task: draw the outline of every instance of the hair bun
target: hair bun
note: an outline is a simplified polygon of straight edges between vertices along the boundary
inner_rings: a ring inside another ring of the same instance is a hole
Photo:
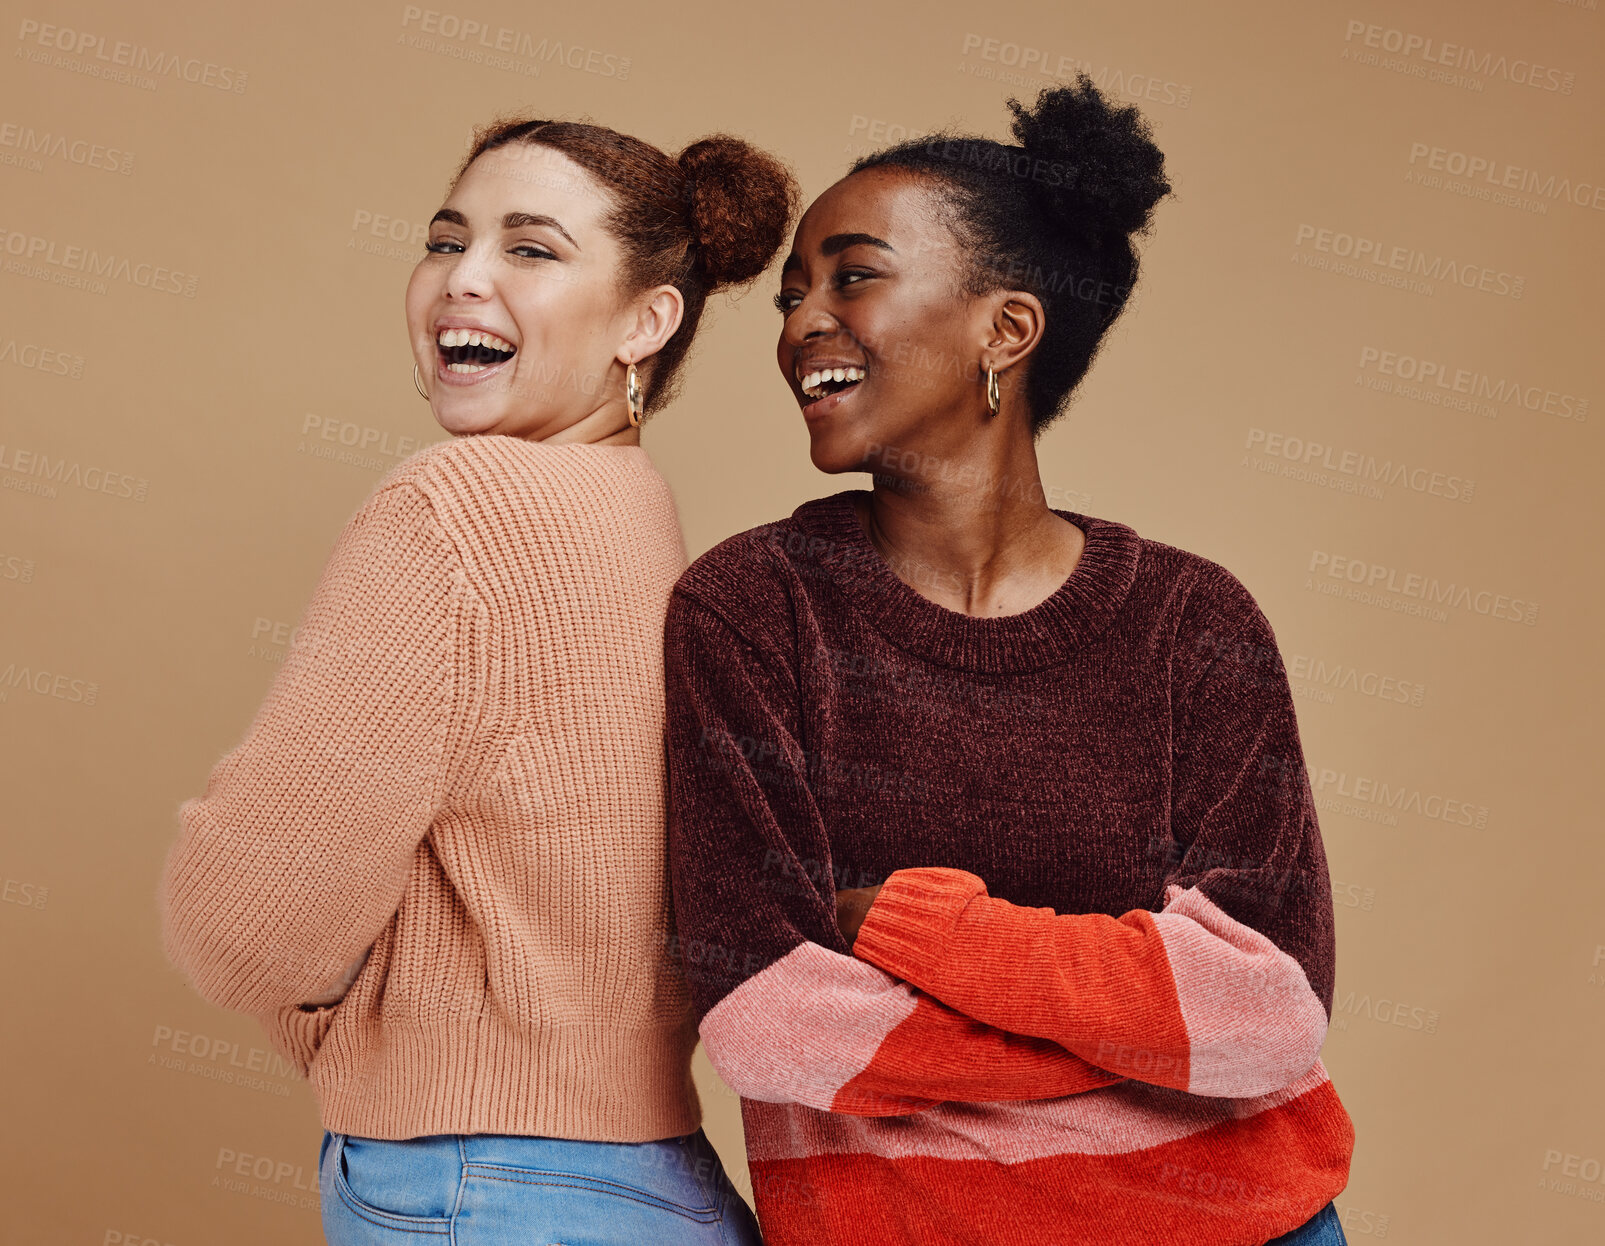
[[[1150,125],[1134,105],[1112,105],[1083,72],[1073,85],[1043,88],[1030,110],[1011,97],[1007,102],[1014,117],[1011,130],[1022,149],[1045,164],[1032,172],[1032,184],[1048,211],[1068,230],[1094,241],[1113,234],[1124,235],[1143,232],[1149,226],[1154,205],[1172,189],[1163,172],[1164,155],[1153,141]]]
[[[692,143],[681,152],[677,161],[687,181],[686,191],[699,262],[713,287],[746,282],[764,271],[785,240],[798,207],[800,192],[786,166],[738,137],[718,133]]]

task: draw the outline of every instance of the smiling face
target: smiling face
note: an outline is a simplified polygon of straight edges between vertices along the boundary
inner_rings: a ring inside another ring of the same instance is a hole
[[[802,410],[809,431],[812,462],[824,472],[886,471],[910,452],[962,458],[986,416],[982,351],[991,338],[992,304],[966,293],[961,283],[967,256],[938,214],[939,200],[930,180],[898,170],[872,169],[843,178],[814,201],[800,222],[775,303],[785,318],[777,345],[777,361]]]
[[[621,404],[624,368],[615,355],[628,335],[633,311],[618,289],[620,245],[603,224],[613,204],[606,190],[584,169],[561,152],[541,145],[512,144],[483,153],[469,166],[430,225],[426,253],[415,268],[405,296],[409,339],[436,420],[453,434],[500,433],[540,440],[562,432],[611,404]]]

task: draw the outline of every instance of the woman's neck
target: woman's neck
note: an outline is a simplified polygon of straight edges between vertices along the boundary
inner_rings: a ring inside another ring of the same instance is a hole
[[[855,496],[854,505],[870,540],[903,581],[935,603],[970,616],[991,617],[1021,613],[1056,592],[1074,569],[1086,542],[1083,532],[1047,507],[1034,454],[1010,471],[961,473],[961,479],[974,478],[975,484],[910,480],[877,475],[872,492]]]

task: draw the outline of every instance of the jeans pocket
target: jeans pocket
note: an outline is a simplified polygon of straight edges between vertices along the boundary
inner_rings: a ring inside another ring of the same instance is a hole
[[[469,1161],[464,1168],[465,1177],[569,1192],[568,1205],[599,1209],[615,1199],[644,1211],[666,1212],[699,1223],[714,1223],[721,1217],[721,1208],[716,1200],[709,1200],[699,1186],[666,1189],[661,1186],[656,1190],[598,1175],[560,1170],[551,1170]]]
[[[404,1140],[371,1139],[335,1133],[333,1137],[334,1153],[330,1162],[334,1192],[344,1206],[360,1218],[376,1226],[418,1233],[449,1234],[460,1167],[450,1159],[455,1152],[451,1134]]]

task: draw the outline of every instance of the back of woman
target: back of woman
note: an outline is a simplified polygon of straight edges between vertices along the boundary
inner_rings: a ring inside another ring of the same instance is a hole
[[[697,1038],[685,982],[670,958],[665,846],[663,628],[670,591],[687,560],[671,492],[638,442],[641,422],[670,398],[709,292],[755,278],[774,255],[795,209],[796,187],[781,165],[737,138],[712,135],[672,157],[637,139],[591,124],[512,119],[481,129],[452,182],[405,295],[415,385],[450,438],[394,467],[341,531],[278,676],[242,741],[215,765],[204,795],[185,802],[160,889],[166,952],[211,1002],[253,1015],[316,1088],[324,1130],[319,1159],[324,1231],[334,1244],[400,1241],[438,1233],[466,1246],[531,1241],[755,1243],[758,1230],[703,1133],[689,1062]]]
[[[331,1131],[381,1139],[475,1130],[635,1140],[693,1131],[701,1116],[686,1071],[693,1044],[680,979],[659,962],[667,924],[663,876],[661,629],[669,591],[685,559],[671,491],[640,446],[536,443],[491,433],[441,442],[393,470],[353,521],[330,565],[351,575],[321,584],[267,718],[247,739],[228,779],[183,809],[185,820],[238,828],[268,820],[300,829],[307,854],[284,898],[304,896],[272,946],[284,958],[261,990],[268,1030],[314,1081]],[[364,968],[343,1000],[312,1009],[300,1007],[352,930],[383,921]],[[215,878],[188,872],[189,903],[233,908],[241,883],[234,866]],[[343,794],[365,791],[360,818],[325,845]],[[293,772],[324,788],[322,800],[282,785]],[[313,907],[314,888],[332,903]]]

